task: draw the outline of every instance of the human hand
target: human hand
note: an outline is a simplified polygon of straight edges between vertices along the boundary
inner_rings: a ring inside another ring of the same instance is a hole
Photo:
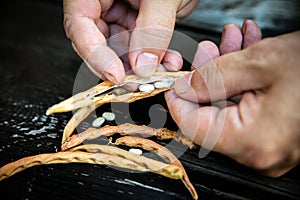
[[[171,38],[175,23],[176,17],[183,17],[193,10],[199,0],[129,0],[125,1],[115,0],[91,0],[87,1],[77,0],[64,0],[64,25],[67,36],[71,39],[74,49],[85,61],[93,72],[102,78],[104,77],[115,83],[121,83],[125,75],[125,71],[124,67],[128,69],[130,65],[135,73],[142,76],[150,76],[155,72],[157,65],[161,62],[165,63],[168,70],[178,70],[181,66],[182,59],[179,54],[173,51],[166,51]],[[118,33],[123,33],[110,41],[112,48],[107,45],[107,38]],[[118,56],[123,57],[124,65],[121,60]],[[127,31],[134,29],[131,34]],[[129,58],[126,56],[129,51]]]
[[[214,144],[213,150],[226,155],[245,165],[253,168],[267,175],[275,177],[283,174],[298,164],[300,160],[300,95],[299,91],[300,79],[299,57],[300,45],[300,31],[273,38],[265,39],[254,44],[259,38],[260,34],[255,26],[244,25],[242,33],[238,34],[237,30],[224,32],[220,48],[221,56],[217,57],[219,52],[217,48],[210,45],[210,49],[200,44],[193,64],[196,69],[192,75],[177,80],[174,86],[174,91],[170,91],[165,95],[171,115],[182,131],[196,143],[210,149],[210,144]],[[238,95],[242,97],[234,104],[219,107],[221,100],[233,98]],[[199,106],[198,102],[203,103],[211,101],[219,101],[211,106]],[[235,33],[239,36],[239,40],[229,41]],[[206,56],[200,55],[204,48],[208,52]],[[246,49],[237,52],[237,47]],[[215,58],[211,62],[209,58]],[[238,45],[228,45],[229,44],[240,44]]]

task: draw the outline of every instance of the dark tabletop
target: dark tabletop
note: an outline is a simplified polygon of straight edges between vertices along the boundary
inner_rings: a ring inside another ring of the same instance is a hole
[[[2,5],[0,28],[0,148],[0,166],[20,158],[41,153],[52,153],[59,146],[63,129],[72,114],[66,113],[46,116],[45,112],[48,107],[72,95],[73,86],[77,71],[82,62],[72,49],[69,41],[65,36],[62,25],[62,6],[60,1],[38,1],[12,1]],[[106,166],[83,164],[67,164],[63,165],[50,165],[33,167],[0,182],[0,199],[7,199],[146,199],[191,199],[190,195],[181,182],[150,173],[128,173]],[[299,166],[280,178],[269,178],[261,175],[252,170],[245,167],[222,155],[212,152],[202,159],[197,158],[198,150],[188,150],[180,158],[189,176],[199,195],[199,199],[300,199],[300,185]],[[152,104],[160,104],[165,108],[164,96],[160,95],[153,98],[134,103],[130,107],[133,119],[138,123],[147,123],[146,112]],[[188,25],[177,25],[177,30],[195,36],[196,40],[209,39],[219,42],[220,32],[204,29],[197,35],[198,29],[187,29]],[[167,126],[171,128],[177,128],[168,115]],[[111,105],[103,106],[102,111],[109,110]],[[84,128],[88,124],[80,125]],[[276,35],[277,31],[271,33]]]

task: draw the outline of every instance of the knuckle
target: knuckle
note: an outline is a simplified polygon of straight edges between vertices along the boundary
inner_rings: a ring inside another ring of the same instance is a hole
[[[212,61],[205,66],[195,71],[194,76],[192,80],[192,84],[198,93],[197,95],[199,99],[205,102],[211,101],[215,101],[221,99],[225,99],[225,89],[223,80],[221,74],[220,70]]]
[[[211,98],[209,94],[209,90],[208,86],[206,82],[206,73],[200,73],[197,69],[193,74],[191,80],[191,87],[195,97],[196,95],[198,100],[198,101],[203,102],[207,102],[211,101]]]
[[[269,63],[276,60],[276,55],[272,53],[276,48],[275,49],[276,40],[275,38],[267,38],[253,45],[249,46],[246,50],[247,54],[246,55],[248,60],[253,61],[253,65],[252,66],[264,67],[265,69],[267,66],[271,66],[273,65]]]
[[[66,34],[67,37],[70,38],[72,37],[71,30],[72,25],[72,21],[69,16],[68,14],[65,14],[63,22],[63,24]]]
[[[172,30],[162,27],[149,27],[151,28],[146,28],[138,29],[134,30],[134,38],[136,42],[136,45],[141,46],[144,48],[159,49],[161,49],[166,50],[172,35]]]

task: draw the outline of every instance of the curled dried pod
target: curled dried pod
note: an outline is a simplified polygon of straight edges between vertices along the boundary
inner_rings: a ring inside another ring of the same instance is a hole
[[[62,151],[66,151],[71,148],[81,144],[82,143],[87,140],[91,140],[97,138],[101,136],[106,136],[108,137],[118,133],[118,134],[123,135],[137,135],[145,138],[154,136],[160,140],[168,140],[173,139],[183,144],[188,146],[190,149],[194,149],[196,146],[194,143],[184,136],[176,131],[173,131],[166,128],[158,128],[158,129],[150,127],[143,125],[138,125],[129,123],[125,123],[115,126],[107,125],[102,127],[98,129],[94,128],[89,128],[83,132],[77,134],[70,137],[63,143],[61,147]]]
[[[83,145],[75,148],[67,152],[48,153],[31,156],[20,159],[11,163],[7,164],[0,168],[0,181],[11,176],[28,168],[39,165],[54,164],[79,163],[97,164],[104,165],[109,165],[124,168],[146,172],[151,172],[159,174],[169,178],[176,179],[182,179],[183,175],[182,170],[177,166],[170,164],[165,163],[141,156],[133,154],[129,152],[116,147],[104,145],[96,145],[92,144],[90,145]]]

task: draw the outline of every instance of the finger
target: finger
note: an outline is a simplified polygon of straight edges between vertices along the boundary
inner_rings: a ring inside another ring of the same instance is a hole
[[[140,0],[128,0],[129,4],[130,2],[131,7],[137,10],[140,6]]]
[[[99,46],[92,50],[85,61],[92,72],[101,78],[104,76],[106,80],[107,79],[112,82],[116,84],[121,84],[123,81],[125,76],[125,72],[123,64],[121,60],[112,49],[111,49],[105,45],[99,45]]]
[[[104,21],[101,19],[99,19],[99,20],[96,25],[97,25],[97,26],[100,31],[104,36],[106,38],[110,37],[109,36],[109,28],[105,21]]]
[[[181,54],[178,52],[174,50],[170,50],[168,49],[162,61],[163,64],[165,68],[169,71],[178,71],[182,68],[183,64],[183,60]]]
[[[146,0],[142,0],[140,3],[140,8],[138,17],[136,23],[136,28],[134,29],[130,43],[130,52],[129,57],[130,63],[135,73],[141,76],[151,76],[155,72],[156,68],[163,58],[166,50],[168,47],[173,31],[175,23],[176,16],[176,12],[180,4],[180,1],[168,0],[156,0],[150,1]]]
[[[225,26],[223,30],[222,35],[220,46],[220,51],[221,55],[222,55],[236,51],[237,51],[241,50],[242,46],[243,38],[241,30],[236,25],[232,24],[229,24]]]
[[[177,15],[176,15],[178,19],[185,17],[191,13],[195,8],[197,5],[199,1],[200,0],[183,0],[181,3],[180,7],[178,8]]]
[[[240,159],[239,161],[243,162],[240,153],[244,151],[244,144],[248,142],[250,143],[254,141],[249,141],[248,135],[245,135],[249,127],[253,127],[253,116],[258,116],[252,113],[257,112],[257,100],[253,94],[249,94],[244,100],[243,105],[226,107],[220,109],[214,106],[206,106],[202,107],[195,103],[180,98],[172,91],[170,91],[165,93],[166,102],[172,117],[183,133],[194,142],[202,147],[219,152],[236,159]]]
[[[64,3],[64,25],[67,35],[72,41],[73,45],[80,56],[85,60],[92,71],[100,77],[102,73],[107,79],[113,82],[117,83],[122,82],[125,74],[121,60],[117,56],[111,49],[106,46],[106,40],[104,36],[99,29],[99,27],[104,27],[103,22],[99,22],[100,14],[103,8],[109,7],[109,1],[100,1],[102,2],[101,6],[98,0],[91,1],[71,0],[65,0]]]
[[[196,102],[207,102],[225,99],[237,95],[241,94],[245,91],[253,90],[263,88],[267,86],[271,80],[266,75],[267,73],[263,67],[256,66],[254,67],[252,61],[248,59],[250,54],[252,55],[253,50],[247,51],[246,50],[221,56],[207,63],[198,69],[194,70],[192,74],[181,77],[175,82],[174,87],[175,92],[181,97],[188,100]],[[256,60],[257,64],[262,63],[262,61]]]
[[[210,114],[211,109],[202,108],[202,112],[198,112],[199,108],[199,104],[195,103],[179,98],[175,92],[171,90],[165,93],[165,98],[172,117],[172,118],[180,128],[182,132],[192,140],[199,141],[201,140],[194,137],[196,137],[202,136],[198,134],[198,130],[201,129],[206,129],[206,125],[204,125],[210,123],[210,117],[206,117],[211,115]],[[196,120],[191,120],[191,119],[195,119]],[[192,121],[194,122],[189,122]]]
[[[106,22],[110,23],[117,24],[129,30],[133,29],[135,27],[137,15],[137,11],[134,10],[128,6],[128,5],[121,1],[115,1],[115,2],[107,12],[103,13],[102,17]]]
[[[111,24],[109,27],[110,34],[111,36],[107,41],[109,47],[116,53],[118,57],[120,57],[123,63],[124,69],[125,67],[125,72],[129,71],[130,70],[128,56],[129,47],[128,45],[130,37],[130,34],[127,29],[126,29],[122,26],[115,24]]]
[[[261,30],[260,29],[257,24],[257,23],[252,20],[245,20],[242,27],[243,38],[243,42],[242,47],[245,48],[255,43],[260,40],[261,40],[262,36]]]
[[[192,66],[192,70],[199,68],[204,64],[211,60],[212,60],[220,55],[218,47],[212,42],[210,41],[203,41],[199,43],[197,51],[194,58]]]
[[[220,108],[210,106],[200,107],[197,103],[193,103],[180,98],[173,91],[169,91],[165,93],[166,101],[171,115],[174,120],[179,127],[182,133],[186,135],[187,137],[200,146],[212,150],[210,149],[220,150],[220,142],[219,140],[222,129],[222,125],[224,121],[220,116]],[[218,118],[222,119],[223,120],[218,120]]]

